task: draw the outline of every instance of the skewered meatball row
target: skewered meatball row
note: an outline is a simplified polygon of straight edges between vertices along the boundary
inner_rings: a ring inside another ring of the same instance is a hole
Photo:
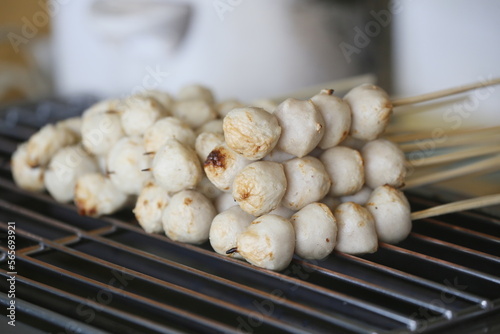
[[[294,254],[306,259],[317,260],[325,258],[334,250],[350,254],[363,254],[377,251],[379,241],[390,243],[396,243],[405,239],[411,231],[410,206],[403,193],[393,187],[386,185],[377,188],[371,193],[366,206],[351,202],[345,202],[339,205],[332,211],[327,205],[318,202],[310,203],[289,218],[272,214],[266,214],[256,219],[259,223],[267,221],[271,217],[279,217],[281,221],[291,222],[294,233],[289,233],[282,222],[280,228],[270,223],[262,224],[258,228],[248,223],[251,217],[237,206],[233,206],[219,215],[233,217],[232,212],[237,212],[245,217],[238,224],[234,222],[228,223],[228,233],[221,232],[221,221],[213,227],[215,231],[210,237],[210,241],[218,253],[224,254],[223,244],[227,248],[225,256],[241,257],[253,264],[267,269],[276,270],[284,269],[290,262]],[[281,233],[279,241],[281,246],[275,240],[277,233]],[[273,254],[281,254],[279,258]]]
[[[108,100],[89,108],[81,119],[81,139],[85,154],[95,163],[89,168],[77,166],[60,200],[74,199],[81,213],[95,216],[112,213],[129,204],[136,196],[134,212],[139,223],[147,233],[165,233],[171,240],[196,244],[209,240],[216,252],[245,260],[255,265],[272,270],[283,270],[290,262],[294,253],[306,259],[322,259],[335,250],[356,254],[376,251],[379,240],[386,242],[399,242],[407,236],[411,228],[408,202],[397,188],[403,186],[406,171],[404,154],[393,143],[378,138],[385,128],[392,108],[386,93],[374,85],[365,85],[355,88],[342,99],[334,95],[332,90],[323,90],[307,101],[288,99],[276,106],[265,101],[252,108],[232,99],[216,105],[212,92],[204,87],[195,85],[181,90],[176,100],[166,93],[152,91],[123,100]],[[29,167],[25,146],[13,157],[19,166],[15,179],[26,173],[26,179],[38,179],[48,165]],[[68,124],[62,132],[68,137],[61,146],[75,145],[79,139]],[[105,159],[107,175],[98,173],[95,161]],[[47,145],[42,151],[55,152],[59,149]],[[41,186],[33,181],[35,191]],[[70,192],[71,182],[77,186]]]
[[[295,246],[295,254],[308,259],[320,259],[329,255],[334,249],[351,254],[371,253],[377,250],[379,240],[392,243],[402,241],[410,232],[409,206],[402,192],[396,189],[403,185],[406,174],[405,156],[396,145],[383,139],[377,139],[384,130],[392,108],[386,94],[377,87],[369,85],[353,90],[344,100],[334,96],[332,90],[323,90],[308,101],[289,99],[277,106],[264,122],[253,116],[264,112],[257,108],[236,108],[229,112],[224,120],[224,131],[225,143],[211,152],[205,164],[205,170],[211,181],[223,191],[231,190],[237,207],[228,195],[221,196],[228,210],[248,213],[257,217],[266,217],[278,207],[296,211],[291,217],[285,213],[280,218],[289,218],[295,231],[295,239],[287,241]],[[226,235],[223,244],[228,246],[227,255],[242,257],[251,263],[269,269],[282,268],[281,264],[270,258],[266,261],[258,260],[266,253],[258,246],[261,241],[254,234],[254,228],[250,224],[239,237],[234,234]],[[230,161],[263,159],[265,161],[241,165],[222,186],[214,177],[210,178],[222,147],[229,153]],[[252,236],[255,247],[249,248],[249,243],[240,243],[248,233]],[[394,220],[386,220],[383,215],[394,212]],[[349,139],[357,145],[350,147],[342,145]],[[217,244],[219,236],[211,236],[211,243]],[[364,114],[367,107],[375,110],[373,114]],[[270,227],[261,234],[273,233],[274,228]],[[279,167],[280,163],[285,173],[285,179]],[[353,95],[357,103],[350,103]],[[319,202],[325,200],[330,206]],[[267,144],[277,141],[275,146]],[[366,124],[361,124],[366,117]],[[220,247],[218,252],[224,254]]]
[[[151,158],[143,155],[143,131],[160,118],[170,115],[170,110],[173,100],[168,94],[157,91],[150,91],[124,99],[115,99],[99,102],[84,111],[81,117],[72,118],[44,126],[25,143],[21,144],[12,156],[12,168],[14,180],[19,186],[28,190],[41,191],[46,189],[57,201],[66,202],[73,200],[81,213],[96,216],[115,212],[124,206],[122,202],[129,203],[130,195],[137,195],[150,177],[147,173],[143,173],[139,170],[151,167]],[[101,206],[92,203],[99,203],[108,190],[118,200]],[[195,139],[194,132],[190,130],[193,144]],[[96,176],[98,171],[105,175]],[[97,180],[102,181],[102,187],[98,184]],[[88,174],[94,177],[85,178]]]
[[[323,90],[308,101],[288,99],[276,107],[271,115],[261,108],[236,108],[230,111],[224,119],[224,131],[225,143],[211,151],[205,163],[205,171],[211,181],[222,191],[231,191],[234,187],[234,180],[251,160],[262,158],[267,161],[282,163],[285,168],[287,185],[286,194],[282,200],[284,206],[296,210],[312,202],[322,200],[326,194],[336,197],[344,197],[357,194],[367,183],[372,189],[384,183],[397,187],[402,186],[406,172],[405,157],[396,145],[382,139],[378,139],[365,144],[361,152],[353,148],[342,146],[342,142],[352,130],[351,116],[354,112],[346,101],[334,96],[332,90]],[[381,89],[368,86],[357,89],[353,89],[351,93],[366,100],[359,108],[364,109],[368,106],[386,104],[387,95]],[[269,207],[251,209],[240,199],[242,195],[232,192],[242,209],[256,216],[267,213],[273,209],[266,200],[261,202]],[[318,156],[320,160],[315,165],[320,165],[324,173],[308,174],[306,165],[313,161],[313,156]],[[379,127],[384,128],[385,113],[374,115],[381,119]],[[270,169],[262,173],[273,174]],[[303,161],[295,159],[307,158]],[[255,186],[261,182],[256,180]],[[307,199],[299,199],[300,195]],[[249,195],[243,192],[243,197]]]
[[[55,123],[46,125],[30,137],[28,141],[20,144],[12,155],[11,162],[13,179],[18,186],[26,190],[39,192],[46,190],[46,184],[45,175],[48,170],[49,164],[52,158],[61,150],[68,146],[77,145],[81,139],[81,121],[79,117],[75,117]],[[68,166],[68,170],[74,168],[75,161],[72,161],[72,166]]]

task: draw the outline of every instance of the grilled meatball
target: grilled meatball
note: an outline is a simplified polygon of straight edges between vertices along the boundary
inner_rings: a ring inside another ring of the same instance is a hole
[[[407,170],[406,169],[406,159],[404,154],[396,144],[384,139],[377,139],[366,144],[361,151],[363,158],[365,167],[366,183],[370,188],[375,189],[376,187],[388,184],[394,187],[398,188],[404,185]]]
[[[238,206],[233,206],[215,216],[210,227],[209,238],[212,247],[218,254],[226,255],[237,258],[244,259],[238,252],[227,254],[227,251],[237,246],[237,239],[240,234],[245,231],[245,230],[255,218],[255,217],[245,212]]]
[[[379,137],[385,130],[392,114],[392,104],[387,93],[380,87],[370,84],[364,84],[354,88],[345,95],[344,99],[350,106],[352,114],[352,121],[350,134],[355,138],[365,140],[373,140]]]
[[[378,242],[374,218],[367,209],[353,202],[347,202],[339,205],[333,213],[337,221],[338,230],[336,250],[350,254],[374,253],[378,248]]]
[[[169,203],[163,212],[162,220],[165,233],[171,240],[194,244],[200,244],[208,240],[210,227],[216,212],[214,207],[210,200],[197,191],[191,190],[183,190],[172,196]]]
[[[296,237],[296,242],[295,253],[301,257],[307,259],[322,259],[328,256],[333,250],[336,244],[337,232],[337,222],[330,209],[324,203],[311,203],[306,206],[294,214],[290,220],[294,228]]]
[[[303,157],[313,150],[318,144],[322,138],[325,130],[325,123],[320,113],[315,106],[310,100],[305,101],[289,98],[277,106],[273,114],[277,117],[279,124],[282,129],[282,133],[277,145],[278,149],[298,157]]]
[[[322,149],[327,149],[336,146],[348,136],[351,125],[351,111],[347,102],[333,94],[333,90],[329,89],[324,89],[318,94],[312,97],[311,100],[321,114],[325,123],[325,131],[323,137],[318,145]]]
[[[340,146],[336,146],[323,152],[320,158],[332,182],[332,185],[330,189],[330,195],[336,197],[354,194],[361,189],[365,181],[363,164],[363,160],[359,152],[350,148]]]
[[[248,165],[251,161],[238,154],[228,147],[226,143],[223,143],[212,150],[208,155],[204,163],[204,169],[207,176],[216,187],[223,191],[230,192],[234,179],[239,172]]]
[[[327,195],[330,189],[332,183],[328,174],[320,160],[313,157],[308,156],[301,158],[297,158],[286,161],[283,165],[287,181],[287,188],[282,201],[282,205],[293,210],[299,210],[311,203],[319,201]]]
[[[191,189],[197,186],[203,176],[200,163],[195,151],[191,148],[174,139],[171,139],[165,143],[155,155],[152,164],[152,172],[156,183],[171,193],[177,192],[186,189]]]
[[[280,137],[281,131],[277,118],[273,115],[260,108],[250,107],[232,109],[226,116],[223,121],[224,137],[228,146],[238,153],[250,160],[259,160],[269,153],[276,145]]]
[[[366,207],[375,219],[375,224],[379,240],[388,243],[397,243],[405,239],[410,233],[412,226],[410,205],[404,194],[400,191],[389,185],[383,185],[374,189],[367,202]]]
[[[251,164],[240,171],[234,180],[232,188],[232,195],[242,209],[246,212],[256,216],[260,216],[269,212],[278,207],[286,191],[287,182],[282,164],[273,162],[259,161]]]
[[[84,151],[80,145],[71,146],[65,147],[58,151],[51,160],[46,170],[44,179],[45,185],[48,191],[55,200],[61,202],[68,202],[73,200],[75,185],[78,178],[84,174],[96,172],[98,171],[98,165],[94,158]]]
[[[286,219],[280,216],[267,214],[255,219],[244,232],[239,235],[237,239],[237,252],[246,260],[252,264],[262,268],[278,271],[285,269],[290,263],[293,256],[295,245],[295,233],[292,224]]]
[[[148,233],[160,233],[164,232],[163,228],[162,217],[163,211],[169,203],[171,197],[165,189],[152,182],[150,182],[143,188],[138,197],[133,211],[137,220],[142,228]]]

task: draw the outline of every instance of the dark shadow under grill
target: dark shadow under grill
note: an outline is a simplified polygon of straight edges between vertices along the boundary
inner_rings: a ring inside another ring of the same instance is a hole
[[[409,238],[398,245],[381,244],[378,252],[363,256],[352,256],[336,252],[323,261],[306,261],[296,258],[288,268],[280,273],[259,269],[244,262],[227,258],[214,253],[208,244],[193,246],[173,242],[161,235],[148,235],[139,228],[131,212],[121,212],[114,216],[97,219],[79,216],[74,206],[55,202],[49,195],[26,192],[14,186],[10,173],[9,158],[17,144],[26,139],[43,123],[78,114],[86,101],[75,103],[53,100],[43,103],[11,107],[3,110],[0,132],[0,247],[2,258],[0,265],[0,302],[4,311],[9,302],[7,245],[8,223],[15,222],[16,234],[16,329],[7,325],[7,319],[2,319],[1,333],[220,333],[224,332],[261,333],[297,332],[308,333],[436,333],[451,332],[455,333],[500,332],[500,221],[493,217],[478,213],[460,213],[416,222]],[[413,211],[438,204],[414,194],[408,194]]]

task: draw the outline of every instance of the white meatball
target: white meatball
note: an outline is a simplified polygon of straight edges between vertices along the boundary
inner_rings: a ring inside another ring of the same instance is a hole
[[[274,100],[266,99],[257,99],[259,100],[254,100],[250,105],[261,108],[265,110],[270,113],[273,113],[276,108],[278,104],[273,101]]]
[[[200,244],[208,240],[211,223],[216,214],[215,208],[209,200],[199,192],[192,190],[184,190],[172,196],[170,202],[163,212],[162,220],[165,233],[171,240],[194,244]]]
[[[374,219],[368,210],[358,204],[351,202],[347,202],[339,205],[333,213],[337,221],[337,225],[338,229],[336,250],[350,254],[374,253],[378,248],[378,242]]]
[[[322,138],[325,130],[325,124],[321,115],[311,100],[303,101],[290,98],[279,104],[273,114],[277,117],[282,130],[281,136],[277,145],[278,149],[299,157],[303,157],[313,150],[318,144]]]
[[[225,143],[216,147],[209,153],[204,163],[204,169],[207,176],[214,185],[222,191],[230,191],[235,177],[242,169],[248,165],[251,161],[238,154],[228,147],[226,143]]]
[[[205,161],[212,150],[218,146],[224,144],[224,135],[221,133],[207,132],[203,132],[198,135],[195,142],[195,149],[200,161],[205,162]]]
[[[346,94],[344,98],[351,108],[352,116],[352,121],[350,134],[355,138],[366,140],[373,140],[377,138],[384,132],[392,113],[392,104],[388,95],[382,88],[371,84],[364,84],[354,88]]]
[[[368,200],[366,207],[375,219],[375,224],[379,240],[388,243],[397,243],[405,239],[411,231],[412,226],[410,205],[404,194],[400,191],[389,185],[384,185],[376,188],[372,193]]]
[[[95,155],[106,155],[117,141],[125,136],[121,123],[121,116],[117,113],[108,113],[97,113],[89,115],[83,118],[81,132],[82,130],[82,143],[86,151]]]
[[[189,125],[174,117],[165,117],[157,121],[144,132],[144,143],[146,152],[157,152],[168,140],[174,139],[187,146],[194,147],[196,137],[194,131],[189,126]]]
[[[130,199],[128,195],[122,192],[115,187],[109,178],[99,173],[91,173],[80,176],[77,180],[75,187],[75,192],[74,201],[80,215],[96,217],[114,213],[125,207],[128,203]]]
[[[125,137],[119,140],[112,148],[109,152],[107,158],[107,166],[110,179],[116,188],[127,194],[134,195],[138,195],[142,189],[152,178],[151,172],[142,171],[151,167],[151,157],[145,154],[143,139],[137,136]]]
[[[216,209],[218,213],[223,212],[230,208],[234,206],[238,206],[239,207],[237,202],[234,199],[231,193],[225,192],[223,192],[223,193],[216,197],[214,201],[214,204]]]
[[[337,146],[324,151],[323,154],[319,157],[332,181],[332,185],[329,192],[331,196],[344,196],[354,194],[361,189],[365,181],[363,163],[363,159],[358,151],[342,146]]]
[[[237,252],[250,263],[262,268],[278,271],[285,269],[290,263],[293,257],[295,245],[295,233],[292,225],[288,220],[280,216],[267,214],[260,217],[254,220],[243,233],[241,233],[237,239]]]
[[[279,163],[263,161],[259,161],[251,164],[241,170],[235,178],[233,183],[232,192],[234,198],[242,209],[246,212],[256,216],[260,216],[269,212],[278,207],[285,193],[287,186],[287,181],[285,175],[283,166]]]
[[[28,164],[27,157],[27,144],[23,143],[17,147],[11,158],[11,168],[14,181],[20,188],[27,190],[36,192],[40,192],[45,190],[44,179],[45,167],[32,167]]]
[[[133,211],[137,220],[142,228],[148,233],[160,233],[164,232],[163,228],[162,217],[163,212],[170,200],[170,196],[166,190],[152,182],[143,188],[138,197]]]
[[[290,219],[297,211],[285,207],[281,205],[280,204],[277,208],[269,212],[269,214],[272,214],[277,215],[283,217],[287,219]]]
[[[108,100],[103,100],[98,102],[94,104],[88,108],[82,113],[82,117],[83,119],[89,116],[102,113],[106,113],[110,112],[114,113],[118,113],[123,102],[119,99],[106,99]]]
[[[228,146],[238,153],[250,160],[259,160],[269,153],[276,146],[281,134],[281,127],[279,126],[277,118],[273,115],[260,108],[248,107],[234,109],[227,114],[223,121],[224,137]]]
[[[366,183],[370,188],[374,189],[379,186],[387,184],[397,188],[402,187],[405,181],[407,171],[406,166],[406,159],[404,154],[396,144],[384,139],[380,139],[369,142],[362,149],[361,153],[363,157],[365,167]]]
[[[290,154],[275,148],[267,155],[263,158],[264,161],[281,162],[279,163],[295,158],[295,155]]]
[[[120,106],[121,110],[121,121],[124,132],[129,136],[141,135],[159,119],[166,116],[168,114],[159,102],[154,98],[137,95],[130,97],[124,101],[122,106]]]
[[[194,85],[189,85],[182,87],[178,94],[178,100],[202,100],[212,105],[213,105],[215,100],[212,91],[208,88],[202,85],[196,84],[192,84]]]
[[[289,160],[283,163],[284,170],[287,181],[287,188],[284,196],[282,200],[282,205],[293,210],[299,210],[311,203],[319,201],[327,195],[330,189],[332,183],[328,174],[320,160],[314,157],[306,156],[306,157]]]
[[[301,257],[307,259],[322,259],[328,256],[333,250],[336,244],[337,232],[337,222],[330,209],[324,203],[311,203],[300,210],[291,217],[291,222],[294,228],[296,237],[296,242],[295,253]]]
[[[231,257],[243,259],[243,257],[237,252],[226,254],[227,251],[236,247],[237,245],[237,239],[240,234],[245,231],[245,230],[255,218],[255,217],[243,211],[238,206],[234,206],[225,211],[218,214],[213,220],[210,228],[209,239],[212,247],[217,253]]]
[[[216,104],[215,108],[218,114],[221,118],[224,118],[232,109],[244,107],[245,105],[239,101],[237,100],[232,99],[230,100],[223,101],[217,104]]]
[[[84,151],[79,145],[65,147],[58,151],[51,160],[46,171],[44,180],[47,190],[54,199],[59,202],[68,202],[73,200],[76,181],[82,175],[99,171],[98,169],[97,163],[94,158]]]
[[[333,90],[329,89],[325,89],[311,98],[317,109],[321,114],[325,123],[325,131],[323,137],[318,145],[322,149],[327,149],[336,146],[348,136],[351,125],[351,111],[349,105],[342,99],[334,95],[333,94]]]
[[[152,166],[152,170],[154,178],[159,185],[165,188],[168,192],[172,193],[187,189],[195,188],[202,178],[202,174],[201,165],[195,152],[192,148],[182,144],[176,140],[169,140],[165,145],[160,148],[155,155]]]
[[[223,120],[221,119],[215,119],[205,123],[196,129],[195,134],[198,135],[204,132],[210,132],[223,134]]]
[[[212,120],[216,118],[217,114],[214,110],[212,105],[203,100],[182,100],[175,103],[172,110],[173,115],[186,123],[193,128],[197,128],[201,126],[207,122]]]
[[[46,166],[55,153],[64,147],[75,144],[79,141],[79,137],[67,128],[57,126],[52,124],[48,124],[43,127],[37,132],[31,136],[27,143],[26,152],[26,160],[29,166],[33,167]]]
[[[208,198],[212,200],[216,199],[219,195],[220,196],[223,192],[216,187],[208,178],[204,175],[199,183],[197,184],[196,189],[198,191]]]
[[[372,189],[366,186],[364,186],[356,193],[352,195],[346,196],[341,197],[341,202],[353,202],[363,206],[367,203],[368,199],[372,193]]]
[[[174,100],[172,96],[168,93],[164,91],[154,90],[148,90],[138,95],[146,96],[147,97],[151,97],[157,100],[166,112],[169,113],[175,101]]]

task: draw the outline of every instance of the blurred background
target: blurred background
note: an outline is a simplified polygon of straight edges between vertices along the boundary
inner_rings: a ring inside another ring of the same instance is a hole
[[[444,0],[381,0],[373,1],[351,0],[31,0],[1,0],[0,5],[0,107],[49,98],[94,100],[109,97],[123,97],[148,89],[167,90],[174,95],[185,84],[200,83],[212,88],[218,100],[234,98],[247,102],[261,98],[283,97],[308,87],[361,75],[377,83],[395,97],[411,96],[456,86],[500,77],[500,19],[500,0]],[[478,89],[463,96],[448,99],[443,103],[418,105],[413,113],[411,107],[398,108],[403,116],[395,115],[392,120],[398,131],[455,130],[459,127],[500,125],[500,86]],[[441,183],[457,191],[465,191],[475,195],[498,192],[498,173],[466,177],[457,182]],[[7,113],[2,123],[8,124],[13,115]]]
[[[181,86],[192,83],[202,83],[212,88],[219,99],[236,98],[248,101],[258,98],[281,96],[304,87],[367,73],[374,74],[377,82],[394,96],[409,96],[500,76],[500,40],[499,1],[485,0],[479,4],[472,0],[414,1],[410,0],[378,1],[343,0],[164,0],[2,0],[0,7],[0,104],[49,96],[75,96],[86,94],[99,97],[126,96],[143,89],[165,89],[175,94]],[[470,117],[470,122],[499,123],[500,92],[480,101],[479,113],[482,117]]]

